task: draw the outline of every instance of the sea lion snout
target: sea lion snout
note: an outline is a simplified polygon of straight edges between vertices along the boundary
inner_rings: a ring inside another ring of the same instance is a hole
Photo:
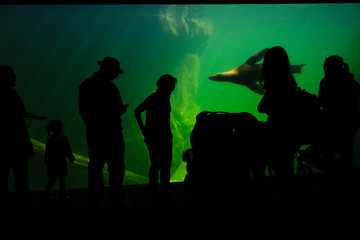
[[[215,74],[211,76],[210,75],[209,80],[218,81],[219,79],[219,74]]]

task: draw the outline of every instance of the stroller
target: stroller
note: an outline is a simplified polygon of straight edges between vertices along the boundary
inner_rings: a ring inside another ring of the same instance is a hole
[[[311,177],[313,173],[313,168],[317,169],[318,170],[323,171],[325,170],[328,163],[321,149],[318,145],[310,145],[306,149],[298,151],[297,163],[298,161],[297,175],[300,176],[307,176]]]
[[[252,114],[243,112],[238,113],[214,112],[204,111],[196,116],[197,121],[191,133],[190,140],[192,149],[185,152],[184,159],[190,166],[188,179],[195,181],[206,193],[228,193],[242,190],[249,182],[251,177],[252,172],[254,176],[264,174],[265,164],[262,162],[263,158],[257,148],[257,143],[259,136],[262,132],[259,126],[259,122]]]

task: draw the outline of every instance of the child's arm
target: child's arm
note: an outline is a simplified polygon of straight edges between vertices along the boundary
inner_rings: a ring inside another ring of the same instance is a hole
[[[49,157],[50,147],[49,140],[47,140],[45,147],[44,161],[46,168],[49,164]]]
[[[64,137],[65,147],[65,156],[69,159],[70,163],[74,163],[75,159],[70,146],[68,139],[65,135]]]

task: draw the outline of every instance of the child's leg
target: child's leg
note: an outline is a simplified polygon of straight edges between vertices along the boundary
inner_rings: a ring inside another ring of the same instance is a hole
[[[60,199],[65,199],[65,176],[61,176],[57,177],[59,178],[59,193]]]
[[[56,181],[56,177],[52,176],[50,177],[49,178],[45,191],[46,197],[49,197],[51,192],[51,190]]]

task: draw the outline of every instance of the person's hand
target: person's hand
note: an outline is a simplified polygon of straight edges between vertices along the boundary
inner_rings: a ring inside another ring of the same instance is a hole
[[[43,121],[41,120],[45,120],[49,117],[45,116],[39,116],[38,115],[37,120]]]
[[[125,113],[126,112],[128,107],[129,107],[129,104],[123,104],[122,107],[121,111],[121,115]]]

